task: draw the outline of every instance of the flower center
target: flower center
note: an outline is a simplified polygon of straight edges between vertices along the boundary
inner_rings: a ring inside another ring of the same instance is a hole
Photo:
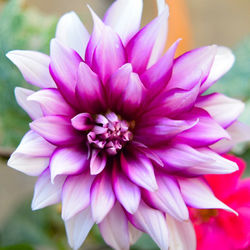
[[[194,221],[198,224],[206,223],[212,218],[217,217],[219,212],[218,211],[217,209],[193,209],[192,207],[191,212],[192,210],[192,216]]]
[[[114,155],[123,148],[124,145],[131,140],[133,136],[129,129],[129,123],[125,121],[120,119],[116,114],[112,112],[105,115],[105,116],[100,114],[96,117],[94,126],[91,131],[87,134],[87,138],[89,143],[96,148],[105,150],[109,155]]]

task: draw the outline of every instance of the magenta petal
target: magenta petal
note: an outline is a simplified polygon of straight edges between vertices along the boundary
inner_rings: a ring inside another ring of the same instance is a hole
[[[159,186],[158,190],[154,192],[150,192],[144,189],[142,194],[144,201],[148,202],[151,206],[165,213],[167,213],[179,220],[186,220],[190,217],[189,216],[188,210],[182,197],[177,181],[172,177],[168,176],[165,174],[159,172],[156,176],[158,185]]]
[[[158,188],[156,180],[154,173],[154,169],[152,164],[150,160],[147,157],[140,153],[136,153],[136,155],[121,155],[121,165],[123,170],[131,181],[135,183],[137,185],[146,189],[150,191],[154,191]]]
[[[156,242],[160,249],[168,249],[168,231],[165,217],[164,217],[163,213],[158,210],[153,209],[149,207],[143,202],[141,202],[139,207],[135,214],[131,215],[132,214],[128,214],[128,217],[131,223],[137,228],[144,232],[145,232],[150,235],[152,239]]]
[[[79,146],[73,146],[71,147],[64,147],[60,148],[60,147],[56,149],[51,158],[50,165],[51,175],[52,183],[57,175],[71,175],[78,174],[83,171],[89,166],[89,162],[87,159],[87,152],[86,152]]]
[[[38,91],[28,97],[28,100],[36,102],[40,105],[44,115],[59,115],[72,116],[75,114],[75,110],[67,103],[61,94],[57,89],[45,89]]]
[[[39,177],[35,185],[33,198],[31,208],[32,206],[32,210],[36,210],[52,205],[59,203],[61,201],[61,197],[62,187],[66,177],[62,176],[56,179],[55,183],[53,185],[51,182],[50,171],[48,167]]]
[[[78,75],[76,86],[76,95],[80,105],[84,111],[91,113],[99,113],[103,111],[104,111],[105,107],[104,92],[103,87],[97,75],[90,69],[88,65],[83,62],[79,64]]]
[[[71,119],[72,126],[76,129],[80,131],[84,131],[91,130],[93,128],[94,124],[94,122],[90,114],[88,113],[80,113]]]
[[[133,214],[138,208],[140,202],[141,196],[140,188],[133,183],[124,175],[122,171],[119,171],[117,166],[114,166],[113,175],[113,187],[116,197],[124,208],[130,213]]]
[[[33,130],[44,138],[51,143],[58,146],[70,145],[79,143],[83,141],[83,137],[72,127],[70,119],[64,116],[47,116],[36,120],[31,123],[30,124],[31,129]]]
[[[134,36],[129,42],[126,47],[127,57],[128,55],[128,60],[133,66],[133,70],[138,73],[141,73],[145,71],[152,55],[152,53],[156,53],[157,56],[159,56],[159,51],[161,52],[161,44],[166,42],[162,38],[163,33],[162,32],[162,26],[167,24],[168,13],[168,9],[167,8],[156,18],[147,25]],[[159,36],[161,38],[160,41],[158,40]],[[164,29],[165,33],[167,29]],[[154,52],[154,48],[156,48],[155,50]]]
[[[197,100],[195,106],[203,109],[207,111],[212,117],[214,119],[223,127],[227,127],[233,123],[240,115],[243,112],[244,108],[244,103],[239,100],[233,99],[218,93],[208,95],[204,96],[200,96]]]
[[[141,0],[125,0],[127,1],[122,0],[118,0],[113,3],[107,11],[104,17],[104,23],[110,26],[113,30],[117,32],[121,39],[124,45],[128,44],[127,43],[139,29],[140,27],[142,12],[143,5],[143,1]]]
[[[77,78],[77,73],[78,67],[82,60],[78,53],[71,49],[65,46],[56,39],[51,40],[51,48],[50,55],[51,57],[50,72],[57,85],[58,88],[68,102],[74,106],[78,106],[77,105],[75,94],[75,89]]]
[[[90,171],[91,175],[96,175],[102,172],[106,165],[107,161],[107,156],[104,152],[103,154],[102,151],[95,149],[96,150],[92,150],[92,154],[90,160]]]
[[[89,175],[89,171],[85,171],[85,172],[79,175],[73,176],[69,176],[66,180],[63,187],[62,196],[62,217],[64,220],[68,220],[79,212],[85,209],[89,206],[90,202],[90,190],[94,177]]]
[[[102,236],[107,244],[111,246],[114,249],[122,249],[126,250],[129,249],[130,244],[129,240],[128,225],[128,220],[124,213],[123,209],[121,207],[118,202],[117,202],[108,214],[99,225],[98,224]]]
[[[91,202],[92,216],[94,220],[96,223],[100,223],[102,221],[112,208],[115,202],[115,196],[112,187],[112,182],[111,178],[108,173],[104,171],[102,174],[97,176],[91,188]]]

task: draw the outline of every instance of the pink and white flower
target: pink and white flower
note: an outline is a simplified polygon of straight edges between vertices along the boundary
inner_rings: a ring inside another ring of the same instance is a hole
[[[12,51],[6,55],[19,68],[27,82],[42,89],[35,92],[21,88],[16,88],[15,92],[18,104],[31,116],[30,130],[24,137],[18,147],[9,160],[9,166],[31,176],[38,176],[32,203],[33,210],[62,202],[62,217],[65,222],[69,245],[76,250],[81,246],[93,225],[97,222],[104,240],[115,249],[128,249],[138,238],[141,232],[148,233],[161,249],[167,250],[170,245],[175,249],[196,249],[195,233],[189,220],[188,206],[199,208],[212,208],[232,210],[216,198],[203,178],[203,174],[226,174],[238,170],[237,164],[222,157],[218,154],[232,146],[229,129],[234,128],[234,140],[239,141],[238,134],[246,135],[237,119],[244,107],[243,103],[218,93],[204,95],[205,91],[230,69],[234,62],[234,57],[229,49],[213,45],[192,50],[175,59],[175,52],[180,40],[176,41],[163,55],[167,34],[168,8],[163,0],[158,0],[159,16],[140,30],[140,24],[143,4],[141,0],[117,0],[110,7],[102,20],[90,9],[94,22],[93,33],[90,35],[75,13],[71,12],[64,15],[57,25],[56,38],[51,41],[50,56],[32,51]]]

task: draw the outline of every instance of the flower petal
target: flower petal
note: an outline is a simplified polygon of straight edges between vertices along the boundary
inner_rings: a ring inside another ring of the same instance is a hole
[[[211,116],[214,119],[223,127],[227,127],[233,123],[240,115],[243,112],[244,108],[244,103],[239,100],[234,99],[218,93],[208,95],[204,96],[200,96],[196,102],[195,106],[203,109],[207,111]]]
[[[111,178],[108,173],[104,171],[102,174],[97,176],[91,188],[91,204],[92,216],[94,220],[96,223],[100,223],[102,221],[112,208],[115,202],[115,196],[112,187]]]
[[[113,166],[113,174],[112,178],[113,184],[114,194],[115,192],[116,197],[121,204],[129,213],[133,214],[138,208],[140,201],[141,197],[141,193],[139,187],[138,187],[127,178],[122,172],[118,170],[118,166]]]
[[[28,97],[34,93],[34,91],[27,89],[19,87],[16,87],[15,90],[15,95],[17,102],[19,105],[21,107],[26,111],[31,118],[31,119],[35,119],[39,118],[43,116],[42,109],[41,111],[40,105],[32,101],[27,101]]]
[[[104,22],[105,24],[110,26],[113,30],[117,32],[121,39],[124,45],[126,45],[128,41],[132,38],[139,29],[140,27],[142,12],[143,5],[143,1],[141,0],[116,0],[110,7],[107,11],[104,17]]]
[[[67,220],[71,218],[81,211],[85,209],[89,206],[90,202],[90,190],[94,177],[89,174],[89,171],[85,171],[85,172],[79,175],[71,176],[68,177],[65,182],[63,187],[62,196],[62,219]]]
[[[60,202],[61,201],[61,197],[62,187],[66,177],[65,176],[61,176],[57,178],[54,184],[51,183],[50,170],[48,167],[39,177],[35,185],[34,193],[31,208],[32,206],[32,210],[37,210]]]
[[[92,154],[90,160],[90,171],[91,175],[96,175],[102,172],[106,165],[107,161],[107,157],[105,153],[102,153],[102,151],[95,149],[93,151],[92,149]]]
[[[168,231],[166,221],[163,214],[158,210],[153,209],[149,207],[143,202],[142,201],[138,209],[135,214],[131,215],[132,214],[128,214],[128,217],[131,223],[137,228],[144,232],[145,232],[150,235],[152,239],[156,242],[160,249],[168,249]]]
[[[31,84],[37,86],[41,88],[52,88],[56,87],[55,83],[53,79],[50,74],[49,69],[50,58],[46,55],[35,51],[16,50],[8,53],[6,56],[18,67],[26,81]]]
[[[79,135],[77,131],[72,127],[70,119],[64,116],[47,116],[36,120],[31,123],[30,124],[31,129],[33,130],[44,138],[51,143],[58,146],[70,145],[79,143],[83,141],[83,137]]]
[[[72,126],[76,129],[80,131],[84,131],[91,130],[93,128],[94,124],[94,122],[90,114],[88,113],[80,113],[71,119]]]
[[[91,211],[90,207],[89,207],[84,210],[80,212],[73,217],[66,221],[65,220],[65,224],[66,230],[69,246],[75,250],[79,249],[85,240],[90,230],[93,226],[94,222],[91,215]]]
[[[60,93],[57,89],[44,89],[39,91],[38,91],[31,95],[27,98],[28,101],[32,101],[37,103],[40,104],[42,110],[44,115],[59,115],[72,116],[76,113],[74,109],[68,104]]]
[[[167,216],[167,223],[169,231],[169,249],[176,250],[196,250],[196,237],[194,228],[191,221],[179,221],[170,216]]]
[[[56,38],[61,41],[64,45],[76,51],[83,59],[85,55],[85,50],[90,36],[87,30],[84,26],[80,19],[75,12],[72,11],[65,14],[61,17],[57,25],[56,34]]]
[[[152,207],[170,215],[174,217],[179,220],[187,220],[189,217],[188,209],[187,208],[181,194],[180,189],[176,180],[172,177],[166,175],[166,174],[159,172],[157,172],[156,177],[159,188],[158,190],[154,192],[150,192],[146,190],[143,190],[143,199]]]
[[[137,185],[146,189],[150,191],[154,191],[158,188],[156,180],[154,173],[154,169],[152,164],[150,160],[147,157],[140,153],[136,153],[136,155],[127,155],[121,154],[121,165],[123,170],[131,181],[135,183]]]
[[[161,52],[162,54],[163,43],[165,47],[165,41],[167,29],[166,27],[167,23],[168,15],[169,15],[168,8],[165,8],[163,12],[156,18],[147,25],[136,34],[129,42],[126,47],[127,54],[128,58],[128,62],[130,62],[133,66],[133,70],[139,74],[144,72],[147,68],[149,62],[150,62],[150,66],[154,64],[156,58],[157,60]]]
[[[56,83],[59,90],[63,95],[66,100],[75,107],[77,107],[77,104],[75,94],[75,89],[77,78],[77,72],[79,65],[82,61],[81,57],[73,50],[65,46],[60,42],[56,38],[51,41],[50,53],[51,59],[50,68],[50,72],[52,76]]]
[[[141,231],[140,231],[136,228],[129,222],[128,225],[129,232],[130,244],[131,245],[135,244],[140,237],[141,237],[142,233]]]
[[[63,148],[58,147],[54,152],[51,158],[50,165],[52,183],[54,182],[55,178],[59,175],[73,175],[78,174],[83,171],[89,166],[89,162],[87,159],[87,152],[86,152],[79,146],[73,146],[69,147],[61,147]]]
[[[108,214],[102,221],[99,225],[98,224],[102,236],[106,243],[116,250],[129,250],[129,243],[128,222],[127,218],[124,213],[123,209],[121,207],[118,202],[117,202]]]

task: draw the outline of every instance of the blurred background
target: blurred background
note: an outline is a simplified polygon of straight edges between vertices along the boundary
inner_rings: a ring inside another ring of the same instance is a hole
[[[29,119],[25,113],[18,107],[14,98],[14,87],[19,86],[31,88],[24,80],[16,68],[4,57],[7,51],[15,49],[26,49],[37,50],[47,53],[49,52],[49,41],[54,35],[57,20],[63,13],[73,10],[77,12],[90,32],[93,24],[85,4],[90,4],[99,15],[103,16],[106,9],[112,2],[112,0],[16,0],[6,1],[0,0],[0,249],[13,249],[17,250],[42,249],[46,250],[69,249],[66,243],[64,228],[60,218],[60,207],[47,208],[36,212],[31,212],[30,206],[35,179],[24,175],[7,167],[6,162],[10,154],[20,141],[28,127]],[[170,6],[170,16],[169,39],[166,47],[180,37],[184,38],[178,53],[179,54],[195,47],[212,44],[226,45],[232,48],[236,56],[236,62],[232,70],[213,87],[213,91],[220,91],[232,97],[239,98],[246,102],[246,109],[240,120],[250,124],[250,6],[250,0],[205,0],[201,1],[193,0],[166,0]],[[98,249],[109,249],[104,243],[99,235],[98,231],[95,227],[91,232],[83,249],[93,250]],[[147,24],[157,13],[155,0],[144,0],[145,5],[142,25]],[[234,149],[234,153],[244,158],[250,167],[250,146],[245,144]],[[145,249],[152,250],[157,248],[148,237],[143,236],[133,249]]]

